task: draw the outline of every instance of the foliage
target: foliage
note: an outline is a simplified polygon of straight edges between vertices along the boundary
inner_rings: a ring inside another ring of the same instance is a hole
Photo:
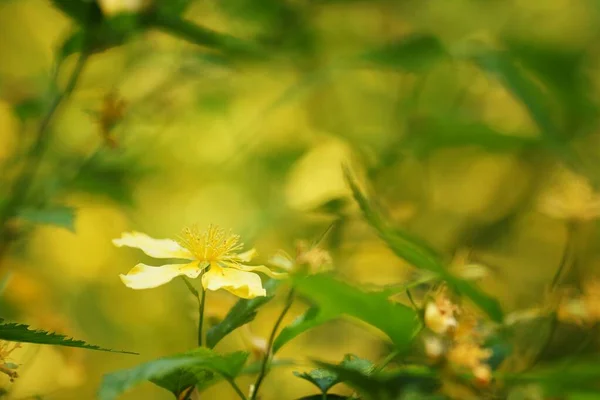
[[[145,381],[150,381],[178,395],[182,390],[191,385],[202,385],[213,379],[215,373],[226,379],[233,379],[240,373],[247,357],[247,353],[239,352],[223,355],[219,355],[206,348],[198,348],[189,352],[159,359],[145,363],[131,369],[115,372],[105,376],[98,394],[99,400],[108,400],[117,398],[120,394]]]
[[[53,0],[39,9],[24,2],[5,0],[0,3],[0,20],[5,28],[0,89],[0,289],[2,316],[58,330],[73,323],[93,337],[106,337],[167,356],[104,375],[98,394],[100,400],[115,399],[148,381],[182,400],[226,382],[240,399],[257,400],[272,395],[268,374],[278,374],[277,395],[299,398],[286,379],[301,378],[321,392],[301,399],[339,399],[596,398],[600,373],[597,363],[600,283],[597,279],[599,205],[597,39],[600,6],[587,2],[525,6],[517,2],[468,2],[456,3],[258,0],[209,1],[177,0]],[[17,353],[21,342],[128,354],[0,318],[0,370],[11,382],[27,374],[28,359]],[[176,289],[148,294],[123,290],[117,275],[130,287],[152,289],[182,275],[197,304],[196,349],[168,356],[187,341],[192,308]],[[117,229],[132,231],[113,243],[139,249],[151,257],[167,260],[161,268],[143,259],[125,275],[125,258],[109,251]],[[340,343],[337,321],[344,318],[362,329],[359,356],[344,353],[348,343]],[[240,235],[217,229],[169,236],[177,224],[197,221],[232,225]],[[84,364],[95,373],[107,360],[82,361],[62,349],[54,356],[77,371]],[[211,292],[222,289],[240,298],[230,307]],[[261,250],[257,264],[245,264],[257,252],[242,252],[242,239]],[[18,385],[0,387],[0,397],[19,398]],[[139,232],[145,229],[176,239],[156,240]],[[320,355],[306,362],[306,345]],[[464,272],[471,266],[479,272],[474,277]]]
[[[28,325],[16,323],[7,322],[3,319],[0,319],[0,340],[16,342],[63,346],[68,347],[81,348],[94,350],[130,354],[138,354],[133,352],[107,349],[96,345],[89,344],[84,341],[71,338],[64,335],[37,329],[31,329]]]

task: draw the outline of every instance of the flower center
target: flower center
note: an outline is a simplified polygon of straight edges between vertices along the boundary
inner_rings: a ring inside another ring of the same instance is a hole
[[[209,225],[208,230],[201,230],[196,226],[194,226],[184,229],[178,241],[182,246],[186,248],[200,261],[215,262],[226,259],[235,252],[243,247],[243,244],[239,243],[239,236],[226,231],[214,225]]]

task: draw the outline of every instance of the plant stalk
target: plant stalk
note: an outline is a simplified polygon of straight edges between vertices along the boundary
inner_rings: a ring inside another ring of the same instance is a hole
[[[9,191],[11,193],[11,197],[0,210],[0,260],[8,248],[10,236],[7,223],[15,214],[18,208],[25,199],[36,175],[39,169],[44,155],[48,147],[50,136],[48,131],[55,116],[61,107],[74,91],[88,59],[89,55],[85,50],[80,55],[64,89],[56,94],[52,100],[49,107],[38,128],[36,138],[26,157],[28,159],[22,169],[20,174]]]
[[[254,386],[251,396],[251,400],[256,400],[259,389],[268,371],[268,367],[272,357],[272,351],[277,332],[285,316],[291,307],[295,296],[295,290],[293,287],[289,292],[283,309],[276,321],[269,338],[266,352],[262,362],[260,371]]]

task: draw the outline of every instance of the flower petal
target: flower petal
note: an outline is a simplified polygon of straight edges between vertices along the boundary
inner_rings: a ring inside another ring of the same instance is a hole
[[[272,271],[267,267],[263,265],[254,266],[250,266],[242,264],[223,262],[225,266],[247,272],[259,272],[263,273],[271,278],[280,279],[287,277],[289,273],[283,272],[276,272]]]
[[[155,258],[176,258],[192,260],[194,257],[191,252],[180,245],[176,241],[169,239],[155,239],[145,234],[137,232],[126,232],[122,234],[121,238],[113,239],[113,243],[118,247],[126,246],[140,249],[141,250],[148,255]]]
[[[134,289],[145,289],[157,287],[167,283],[178,276],[184,275],[190,278],[197,278],[201,271],[198,262],[186,264],[169,264],[161,266],[150,266],[143,264],[138,264],[125,275],[121,274],[120,278],[127,287]]]
[[[291,256],[282,250],[278,250],[273,256],[271,256],[268,262],[273,265],[277,267],[286,271],[291,271],[294,267],[294,262]]]
[[[222,267],[216,264],[212,264],[210,269],[202,276],[202,283],[205,289],[215,291],[220,289],[224,289],[241,298],[249,299],[260,296],[266,296],[266,291],[262,286],[261,278],[256,273],[242,271],[237,269]]]
[[[256,258],[257,253],[256,249],[253,248],[245,252],[241,253],[238,254],[231,258],[233,259],[240,262],[250,262],[255,256]]]

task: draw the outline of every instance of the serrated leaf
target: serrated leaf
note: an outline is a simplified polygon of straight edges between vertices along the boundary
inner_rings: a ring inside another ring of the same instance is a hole
[[[343,315],[350,316],[377,328],[388,336],[398,349],[407,349],[416,331],[420,326],[418,318],[414,310],[404,305],[390,302],[384,294],[366,292],[326,275],[314,275],[297,279],[296,284],[297,290],[313,301],[326,316],[337,315]]]
[[[397,228],[391,228],[363,193],[349,170],[344,168],[345,178],[366,220],[377,232],[379,236],[397,256],[407,261],[415,267],[431,271],[437,274],[458,292],[467,297],[493,320],[500,323],[503,319],[503,312],[497,300],[489,296],[468,281],[455,277],[447,271],[442,262],[441,256],[419,239],[415,238],[409,233]]]
[[[400,398],[404,392],[413,391],[416,389],[423,392],[432,392],[438,388],[439,382],[435,372],[423,367],[406,367],[387,372],[382,372],[374,373],[373,370],[364,371],[351,365],[342,363],[337,365],[318,361],[313,361],[320,367],[328,370],[336,375],[339,381],[344,383],[355,389],[364,396],[360,398],[377,400],[382,399],[393,399]]]
[[[213,348],[227,335],[236,329],[252,321],[255,317],[259,308],[270,301],[274,297],[276,289],[279,285],[279,281],[275,279],[271,279],[264,285],[268,295],[249,299],[240,299],[230,310],[222,321],[209,329],[206,336],[207,346]]]
[[[52,225],[64,228],[72,232],[75,232],[74,222],[75,224],[75,208],[64,206],[54,206],[42,209],[27,208],[19,210],[17,214],[18,217],[34,224],[41,224]]]
[[[201,347],[188,352],[151,361],[132,368],[105,375],[101,384],[98,394],[99,400],[112,400],[137,385],[146,381],[150,381],[177,394],[182,388],[178,379],[184,378],[183,384],[203,384],[202,380],[207,378],[206,371],[213,372],[227,379],[232,379],[240,373],[248,356],[246,352],[237,352],[224,355],[220,355],[209,349]]]
[[[341,382],[342,382],[336,373],[326,369],[321,368],[319,369],[315,369],[308,372],[300,373],[294,371],[294,375],[302,379],[304,379],[314,384],[323,394],[328,392],[331,388]],[[347,354],[339,365],[350,370],[354,370],[366,375],[370,375],[374,370],[374,365],[370,360],[362,359],[352,354]]]
[[[133,352],[108,349],[95,345],[89,344],[84,341],[75,339],[56,333],[43,330],[31,329],[28,325],[8,322],[0,318],[0,340],[27,343],[53,345],[86,349],[127,354],[138,354]]]
[[[44,100],[38,97],[28,98],[14,105],[14,111],[18,118],[23,121],[40,117],[43,113],[46,107]]]
[[[323,369],[315,369],[308,372],[300,373],[296,371],[293,372],[294,375],[311,383],[317,387],[322,393],[326,393],[334,386],[339,383],[337,375],[327,370]]]
[[[377,66],[393,68],[409,71],[419,71],[430,66],[445,57],[447,53],[441,43],[435,36],[419,34],[411,34],[364,54],[361,59]]]
[[[340,364],[343,367],[347,369],[354,370],[358,371],[366,375],[371,375],[375,368],[374,364],[369,360],[361,358],[353,354],[346,354]]]
[[[299,335],[311,329],[341,316],[341,314],[330,310],[326,312],[317,307],[312,307],[302,315],[297,318],[289,325],[283,328],[275,340],[273,346],[273,353],[277,353],[281,347]]]

